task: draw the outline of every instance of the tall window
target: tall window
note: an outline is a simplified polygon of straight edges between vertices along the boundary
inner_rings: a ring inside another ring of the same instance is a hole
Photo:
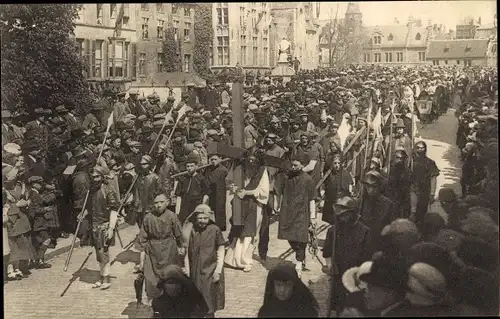
[[[177,20],[173,20],[173,24],[174,30],[175,39],[177,42],[178,37],[179,23],[179,21]]]
[[[157,72],[162,72],[163,70],[163,53],[159,52],[157,54]]]
[[[370,53],[365,53],[364,56],[364,61],[365,63],[369,63],[370,61]]]
[[[226,7],[222,8],[217,8],[217,12],[218,24],[221,25],[227,25],[228,23],[228,8]]]
[[[213,50],[213,46],[214,45],[210,44],[209,51],[209,65],[214,65],[214,59]]]
[[[78,54],[83,58],[85,56],[85,52],[84,39],[76,39],[76,46]]]
[[[258,50],[257,41],[257,37],[253,37],[253,48],[252,57],[253,61],[252,63],[253,65],[257,65],[258,63]]]
[[[397,52],[396,54],[397,62],[403,62],[403,52]]]
[[[374,44],[381,44],[381,36],[374,36],[373,41]]]
[[[448,60],[444,60],[444,64],[447,65],[448,64]]]
[[[245,37],[244,35],[240,37],[241,41],[240,46],[240,63],[244,65],[246,65],[247,61],[246,60],[246,49],[247,51],[246,42],[246,35]]]
[[[141,10],[144,11],[148,11],[149,9],[149,4],[147,3],[142,3],[141,6]]]
[[[240,26],[244,26],[245,22],[245,7],[240,7]]]
[[[392,53],[387,53],[386,51],[385,56],[386,63],[387,62],[392,62]]]
[[[264,66],[267,65],[268,61],[268,38],[264,38],[262,39],[263,45],[263,64]]]
[[[129,28],[129,17],[125,16],[123,16],[122,21],[122,28]]]
[[[111,55],[108,60],[109,77],[124,77],[125,53],[125,46],[123,41],[115,41],[113,46],[113,42],[110,42],[108,46],[108,52],[114,53],[115,56]],[[128,58],[128,52],[127,55]],[[128,45],[127,48],[128,50]]]
[[[191,16],[191,12],[190,8],[184,8],[184,15],[185,17],[189,17]]]
[[[102,5],[103,4],[97,4],[96,7],[96,15],[97,24],[102,25],[103,14]]]
[[[256,26],[257,19],[256,14],[256,10],[254,9],[251,10],[252,27],[253,28],[257,27]]]
[[[110,15],[111,19],[115,19],[117,15],[117,4],[115,4],[111,3],[110,6]]]
[[[103,77],[102,70],[103,64],[103,41],[101,40],[96,40],[95,44],[94,61],[94,68],[93,72],[92,77],[100,78]]]
[[[220,36],[218,37],[217,38],[218,44],[217,48],[218,58],[218,65],[229,65],[229,37],[227,36]]]
[[[420,62],[425,61],[425,52],[418,52],[418,58]]]
[[[189,42],[190,41],[190,37],[191,23],[187,23],[187,21],[184,26],[184,40],[185,42]]]
[[[146,54],[144,53],[140,53],[139,62],[139,75],[144,75],[145,73],[146,58]]]
[[[456,60],[456,64],[459,65],[460,65],[460,60]]]
[[[125,42],[124,47],[124,52],[123,57],[124,55],[123,62],[123,77],[128,77],[129,56],[129,50],[130,44],[129,42]]]
[[[156,3],[156,8],[157,12],[162,13],[163,13],[163,3]]]
[[[381,62],[381,53],[374,53],[374,62]]]
[[[190,70],[189,65],[190,67],[190,63],[191,55],[187,54],[184,55],[183,71],[185,72],[189,72]]]
[[[148,39],[148,28],[149,18],[147,18],[143,17],[142,20],[142,39]]]
[[[161,20],[157,20],[157,38],[159,39],[163,39],[164,35],[164,22],[166,21]]]

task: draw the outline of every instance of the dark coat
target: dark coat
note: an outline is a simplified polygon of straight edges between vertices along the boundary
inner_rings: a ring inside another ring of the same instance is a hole
[[[209,186],[209,205],[213,210],[215,214],[216,223],[222,232],[226,230],[226,179],[228,172],[227,168],[220,164],[217,168],[208,168],[206,174]]]
[[[371,231],[371,235],[372,239],[371,243],[371,250],[376,251],[381,245],[381,232],[384,227],[392,222],[397,217],[397,208],[395,203],[383,195],[379,195],[377,198],[370,200],[367,196],[363,201],[363,205],[361,209],[360,221],[368,227]]]

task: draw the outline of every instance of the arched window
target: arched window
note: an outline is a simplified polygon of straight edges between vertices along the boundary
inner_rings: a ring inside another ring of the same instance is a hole
[[[393,41],[393,37],[394,39],[392,32],[388,37],[388,41]]]
[[[493,44],[491,49],[491,53],[495,55],[497,54],[497,44]]]
[[[419,33],[417,33],[415,39],[418,41],[422,40],[421,39],[421,34]]]

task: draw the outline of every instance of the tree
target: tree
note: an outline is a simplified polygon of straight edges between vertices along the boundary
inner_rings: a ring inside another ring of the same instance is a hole
[[[195,18],[196,23],[194,26],[194,35],[195,39],[193,61],[193,66],[195,71],[202,76],[209,76],[211,73],[209,66],[209,55],[207,51],[211,48],[213,39],[212,16],[212,5],[208,3],[200,3],[195,5]]]
[[[165,32],[165,39],[163,45],[163,54],[164,64],[163,62],[165,72],[177,72],[181,70],[181,49],[179,46],[180,42],[175,39],[177,38],[175,30],[171,25]]]
[[[37,107],[53,108],[61,104],[72,102],[77,106],[76,111],[82,114],[87,112],[92,102],[88,84],[83,75],[86,65],[76,49],[76,43],[70,36],[74,34],[74,27],[73,20],[78,17],[79,6],[74,4],[10,4],[2,6],[0,13],[0,29],[2,40],[1,46],[2,58],[1,102],[3,108],[7,108],[13,111],[24,110],[31,114]]]

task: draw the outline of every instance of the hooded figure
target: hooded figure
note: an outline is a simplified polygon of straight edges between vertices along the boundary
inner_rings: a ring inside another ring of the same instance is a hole
[[[284,318],[305,317],[318,317],[319,313],[319,306],[311,291],[307,287],[299,278],[293,265],[289,264],[281,264],[272,269],[268,274],[267,278],[263,304],[258,313],[258,318],[265,318],[280,317]]]
[[[154,314],[153,318],[202,318],[207,314],[208,308],[202,294],[190,279],[184,274],[179,266],[175,265],[170,265],[161,271],[157,288],[161,291],[161,295],[153,300],[152,305]]]
[[[185,260],[185,270],[196,286],[202,293],[209,308],[208,316],[214,317],[215,311],[224,309],[225,303],[225,291],[223,265],[224,263],[224,239],[222,233],[215,223],[215,215],[208,205],[202,204],[197,206],[192,213],[188,216],[182,230],[183,242],[187,247],[187,252]]]

